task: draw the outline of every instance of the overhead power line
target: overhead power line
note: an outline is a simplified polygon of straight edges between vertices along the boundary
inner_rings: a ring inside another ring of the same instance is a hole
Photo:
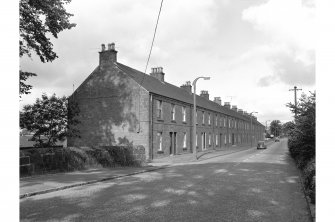
[[[157,18],[153,36],[149,53],[146,63],[146,64],[143,77],[142,78],[141,83],[139,85],[139,91],[141,86],[142,85],[145,78],[147,69],[151,56],[153,46],[156,34],[159,21],[160,16],[163,3],[163,0],[161,0],[161,2],[158,15]],[[140,131],[140,125],[141,121],[140,116],[141,93],[139,92],[138,110],[138,116],[139,120],[137,133],[141,132]]]

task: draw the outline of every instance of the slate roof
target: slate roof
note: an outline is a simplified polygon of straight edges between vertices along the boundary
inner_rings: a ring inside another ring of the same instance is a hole
[[[193,95],[185,90],[181,88],[171,84],[167,82],[162,82],[157,79],[156,78],[120,63],[116,63],[117,67],[132,78],[139,84],[143,87],[148,91],[155,94],[163,96],[190,104],[193,104]],[[197,95],[197,106],[220,113],[245,120],[250,122],[250,117],[241,114],[235,111],[222,106],[218,104],[203,97]]]

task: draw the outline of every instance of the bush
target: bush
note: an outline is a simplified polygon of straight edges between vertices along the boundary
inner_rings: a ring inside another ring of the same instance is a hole
[[[51,172],[63,172],[81,170],[92,167],[108,167],[131,166],[141,166],[145,165],[145,150],[143,146],[135,147],[120,147],[117,146],[113,147],[89,148],[88,147],[78,148],[74,147],[64,148],[35,148],[20,151],[20,157],[29,155],[31,164],[34,166],[32,170],[31,174],[41,174]],[[27,172],[20,171],[22,176],[26,176]]]
[[[296,109],[297,113],[294,123],[289,126],[288,132],[287,132],[289,136],[288,145],[290,153],[296,163],[298,168],[301,170],[305,189],[312,202],[315,203],[315,97],[316,95],[314,91],[310,96],[303,94],[299,101]],[[288,104],[288,105],[294,113],[296,107],[292,104]]]

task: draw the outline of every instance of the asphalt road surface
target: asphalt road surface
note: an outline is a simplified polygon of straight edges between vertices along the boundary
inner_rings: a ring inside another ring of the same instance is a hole
[[[288,222],[311,221],[306,201],[303,193],[298,171],[288,154],[287,145],[287,140],[283,139],[271,145],[265,150],[252,149],[224,156],[219,156],[196,163],[176,166],[157,171],[140,174],[118,179],[31,197],[20,200],[20,221],[26,221],[230,221],[272,221],[276,222],[283,221]]]

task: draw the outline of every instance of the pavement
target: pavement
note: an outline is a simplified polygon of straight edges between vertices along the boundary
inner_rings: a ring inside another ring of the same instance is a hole
[[[30,177],[20,178],[20,199],[36,195],[53,192],[74,187],[105,181],[137,174],[163,169],[168,167],[181,165],[187,163],[197,162],[242,151],[250,149],[255,149],[255,147],[250,148],[250,146],[240,147],[233,146],[225,149],[203,151],[197,153],[197,161],[192,153],[171,156],[154,160],[145,167],[131,167],[109,168],[93,168],[85,170],[63,173],[50,174],[34,176]],[[273,142],[271,140],[268,144]]]
[[[200,160],[181,164],[176,160],[171,160],[172,164],[163,169],[120,178],[45,194],[20,199],[20,221],[162,221],[224,221],[235,222],[244,221],[285,222],[290,221],[301,222],[312,221],[299,178],[299,172],[288,152],[287,138],[270,145],[264,150],[248,149],[226,155],[220,152],[212,152],[202,156],[199,152]]]

